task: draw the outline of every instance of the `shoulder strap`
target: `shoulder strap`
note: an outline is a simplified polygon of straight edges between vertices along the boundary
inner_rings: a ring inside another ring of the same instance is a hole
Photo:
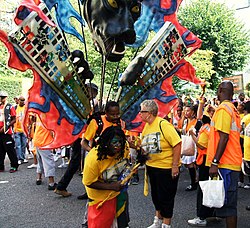
[[[165,141],[169,143],[164,134],[162,129],[161,124],[163,122],[167,120],[161,120],[159,124],[159,127],[162,134],[165,140]]]
[[[96,133],[95,137],[99,137],[103,129],[103,121],[101,117],[102,114],[104,114],[100,112],[96,112],[91,115],[90,116],[87,121],[87,124],[89,124],[93,118],[96,122],[98,127],[98,128],[96,132]]]

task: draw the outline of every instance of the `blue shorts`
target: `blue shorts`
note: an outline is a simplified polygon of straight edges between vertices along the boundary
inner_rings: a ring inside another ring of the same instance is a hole
[[[224,217],[237,216],[237,207],[238,189],[238,185],[239,171],[231,171],[230,176],[231,181],[228,189],[226,193],[227,200],[223,207],[221,208],[216,208],[216,216],[219,217]]]

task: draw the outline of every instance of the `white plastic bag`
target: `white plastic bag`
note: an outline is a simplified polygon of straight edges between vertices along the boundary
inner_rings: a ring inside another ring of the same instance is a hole
[[[205,206],[212,208],[212,207],[217,208],[221,208],[224,204],[225,198],[225,194],[224,183],[223,179],[219,173],[217,180],[212,180],[209,176],[209,180],[205,181],[199,181],[199,183],[203,193],[203,200],[202,204]],[[220,179],[219,180],[219,175],[222,178]]]
[[[192,135],[182,135],[181,137],[182,139],[181,154],[187,156],[193,156],[195,152],[195,144],[191,136]]]

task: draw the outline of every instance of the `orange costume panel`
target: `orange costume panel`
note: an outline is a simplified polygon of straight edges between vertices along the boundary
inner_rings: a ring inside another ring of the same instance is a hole
[[[232,103],[228,101],[223,101],[216,111],[212,119],[211,124],[210,135],[207,152],[207,160],[206,165],[210,166],[212,161],[214,158],[220,138],[219,131],[223,132],[229,135],[229,139],[223,154],[219,161],[218,168],[224,168],[239,171],[241,170],[242,157],[242,153],[240,145],[240,117],[235,107]]]

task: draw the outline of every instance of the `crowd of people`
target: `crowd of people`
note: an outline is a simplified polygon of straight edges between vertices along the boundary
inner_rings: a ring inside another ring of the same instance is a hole
[[[223,81],[219,86],[217,94],[218,98],[211,101],[202,96],[196,101],[189,98],[180,100],[177,108],[163,118],[158,116],[158,104],[153,100],[144,100],[140,105],[140,116],[145,125],[142,132],[138,133],[127,131],[124,123],[120,118],[119,104],[114,101],[107,102],[104,113],[96,113],[97,105],[96,98],[99,88],[93,83],[89,84],[90,95],[93,111],[90,115],[88,124],[80,136],[73,144],[67,147],[72,151],[62,157],[62,167],[66,168],[65,173],[57,184],[55,180],[55,159],[57,152],[43,148],[53,140],[53,133],[45,128],[36,114],[29,112],[28,133],[23,132],[23,122],[25,106],[25,100],[24,96],[19,96],[14,106],[7,102],[8,93],[0,90],[0,172],[5,171],[4,161],[7,152],[11,167],[9,172],[13,173],[17,171],[19,166],[27,162],[27,152],[31,151],[34,163],[28,166],[29,169],[36,168],[36,184],[41,185],[43,177],[48,178],[48,189],[64,197],[69,197],[73,194],[66,190],[75,173],[79,171],[83,173],[82,181],[87,192],[77,198],[88,200],[84,217],[83,227],[97,228],[118,227],[122,228],[129,227],[129,198],[127,190],[129,184],[138,184],[139,180],[137,172],[139,165],[145,167],[144,194],[148,196],[148,182],[151,187],[151,196],[155,209],[153,224],[148,228],[170,228],[173,214],[175,196],[177,191],[180,172],[186,167],[190,176],[190,184],[186,187],[185,191],[193,191],[197,190],[196,217],[187,221],[190,226],[207,226],[207,218],[214,217],[226,218],[226,227],[231,228],[237,227],[237,194],[238,188],[250,189],[250,176],[247,177],[248,182],[244,183],[246,171],[243,166],[249,167],[250,157],[250,102],[242,92],[237,99],[233,99],[233,84],[229,81]],[[203,193],[198,183],[218,176],[218,172],[223,177],[225,192],[225,204],[220,208],[209,208],[202,204]],[[195,145],[192,155],[182,154],[182,135],[190,135]],[[70,162],[66,165],[64,156],[69,157]],[[250,211],[250,205],[245,208]]]

